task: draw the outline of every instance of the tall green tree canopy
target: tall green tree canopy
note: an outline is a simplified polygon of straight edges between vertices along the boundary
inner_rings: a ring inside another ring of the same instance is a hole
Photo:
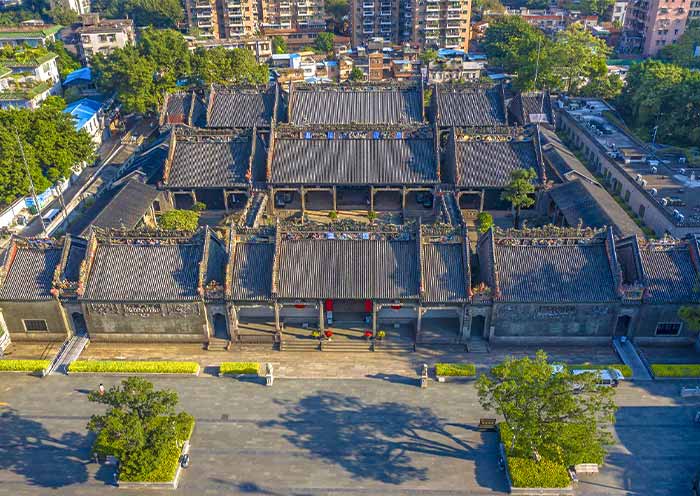
[[[112,387],[103,395],[93,391],[88,397],[90,401],[105,405],[109,408],[104,415],[93,415],[88,423],[87,429],[97,435],[93,450],[98,454],[115,456],[119,461],[120,477],[129,480],[148,480],[148,475],[156,470],[167,452],[181,440],[186,438],[193,419],[188,413],[174,413],[179,400],[177,393],[171,390],[155,390],[153,384],[139,377],[133,377],[122,381],[121,385]]]
[[[29,178],[26,173],[18,140],[18,134],[22,145],[30,173],[36,189],[40,192],[51,186],[57,180],[68,177],[73,166],[83,161],[91,161],[94,157],[94,146],[89,135],[84,131],[76,132],[72,116],[63,112],[66,103],[59,97],[49,97],[37,110],[21,109],[13,109],[0,110],[0,202],[7,204],[30,192]]]
[[[349,0],[325,0],[325,9],[326,13],[333,17],[336,22],[340,24],[345,16],[349,14]]]
[[[245,49],[237,49],[227,50],[221,47],[210,49],[199,49],[195,52],[193,64],[194,76],[199,79],[205,84],[215,83],[254,84],[264,84],[269,82],[269,71],[266,64],[258,64],[253,53]]]
[[[516,169],[511,174],[511,181],[501,195],[502,199],[511,203],[511,204],[516,211],[514,219],[514,227],[518,228],[521,209],[534,205],[535,201],[532,196],[535,191],[535,187],[533,183],[537,176],[533,169]]]
[[[596,374],[588,373],[574,376],[565,365],[560,373],[555,373],[544,352],[539,350],[534,358],[508,358],[478,379],[477,388],[482,407],[503,416],[509,431],[512,435],[510,453],[519,456],[541,458],[568,466],[580,463],[602,463],[606,445],[611,443],[612,438],[606,427],[614,421],[615,408],[612,388],[599,385]]]
[[[281,36],[273,36],[272,41],[272,50],[274,54],[280,54],[287,53],[288,49],[287,43],[285,39]]]
[[[647,60],[631,67],[627,76],[627,83],[618,102],[618,107],[628,123],[642,134],[651,135],[653,127],[658,126],[657,141],[682,146],[700,146],[700,73],[688,69],[684,67],[655,60]]]
[[[318,34],[315,42],[314,47],[317,51],[321,52],[326,53],[332,52],[334,48],[334,42],[335,38],[333,33],[327,32],[322,32]]]

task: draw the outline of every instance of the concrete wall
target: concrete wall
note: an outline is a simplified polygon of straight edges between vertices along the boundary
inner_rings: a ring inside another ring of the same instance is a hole
[[[185,302],[181,303],[146,303],[142,304],[106,303],[83,303],[82,307],[91,341],[138,342],[207,342],[209,335],[209,327],[204,304],[200,302]]]
[[[572,344],[579,341],[600,342],[609,341],[612,337],[618,313],[617,304],[522,304],[496,303],[493,307],[490,325],[492,329],[490,341],[533,343],[539,342]]]
[[[640,343],[658,342],[659,344],[674,343],[672,342],[683,343],[691,342],[697,337],[697,333],[689,330],[678,315],[678,311],[682,305],[655,305],[645,304],[640,307],[640,316],[633,331],[634,341]],[[656,336],[655,332],[658,323],[682,323],[681,331],[678,336]]]
[[[69,336],[70,332],[63,315],[60,302],[53,300],[25,302],[4,302],[0,304],[2,313],[12,340],[17,342],[22,341],[34,341],[38,342],[63,341]],[[23,324],[23,319],[46,320],[49,332],[36,331],[27,333]]]

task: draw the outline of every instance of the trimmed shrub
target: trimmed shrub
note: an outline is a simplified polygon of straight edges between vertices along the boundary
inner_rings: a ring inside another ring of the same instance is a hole
[[[48,367],[51,361],[47,360],[16,360],[2,359],[0,362],[0,371],[27,372],[40,373]]]
[[[602,365],[582,364],[569,364],[567,365],[570,370],[577,369],[605,370],[616,369],[620,371],[624,376],[627,379],[631,378],[633,374],[632,369],[628,366],[624,364],[606,364]]]
[[[512,436],[509,426],[504,422],[499,422],[498,428],[501,441],[505,448],[509,470],[513,487],[530,488],[563,488],[569,486],[571,481],[567,468],[563,465],[543,458],[539,462],[533,459],[522,456],[518,453],[512,455],[508,455],[510,448]]]
[[[259,373],[260,367],[258,363],[250,362],[224,362],[220,364],[219,371],[221,375],[258,375]]]
[[[476,222],[479,233],[484,233],[488,231],[494,224],[492,215],[486,212],[480,212],[477,217]]]
[[[651,364],[651,369],[655,376],[660,377],[700,377],[700,364]]]
[[[79,360],[71,363],[68,367],[68,372],[73,373],[87,372],[92,373],[152,373],[185,374],[194,374],[198,372],[199,368],[199,364],[195,362],[155,361],[110,361],[88,360]]]
[[[160,217],[158,222],[160,227],[165,230],[190,231],[195,231],[197,228],[200,215],[200,212],[192,210],[171,210],[163,213]]]
[[[468,363],[439,363],[435,365],[435,371],[437,376],[451,376],[472,377],[476,375],[476,368],[474,364]]]

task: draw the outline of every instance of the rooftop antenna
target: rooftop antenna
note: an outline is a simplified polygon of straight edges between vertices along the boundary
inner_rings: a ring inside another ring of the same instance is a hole
[[[45,236],[46,234],[46,226],[43,218],[41,215],[41,209],[36,193],[35,187],[33,181],[26,159],[22,142],[19,135],[17,128],[13,125],[17,141],[19,145],[21,155],[25,170],[30,183],[30,191],[32,195],[34,202],[35,207],[39,216],[40,221],[42,228],[42,235]]]

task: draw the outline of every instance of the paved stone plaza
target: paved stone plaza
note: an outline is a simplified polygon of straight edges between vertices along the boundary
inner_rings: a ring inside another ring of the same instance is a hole
[[[153,494],[219,495],[224,494],[295,495],[351,494],[382,495],[482,495],[505,494],[504,477],[498,469],[496,434],[479,432],[474,428],[483,414],[472,384],[431,385],[426,391],[417,388],[414,379],[396,375],[380,375],[370,380],[278,380],[271,389],[259,383],[207,377],[153,379],[157,386],[177,389],[184,408],[196,416],[197,424],[193,438],[192,461],[177,492],[147,492]],[[0,495],[71,495],[138,494],[112,488],[112,471],[89,461],[90,437],[86,435],[85,424],[96,407],[88,402],[85,394],[103,381],[107,386],[119,380],[115,378],[57,376],[41,379],[20,375],[3,374],[0,383]],[[619,413],[615,433],[619,443],[614,446],[602,474],[580,482],[577,493],[583,495],[689,495],[690,481],[700,462],[700,428],[691,422],[700,402],[679,399],[680,381],[621,386],[618,390]]]

